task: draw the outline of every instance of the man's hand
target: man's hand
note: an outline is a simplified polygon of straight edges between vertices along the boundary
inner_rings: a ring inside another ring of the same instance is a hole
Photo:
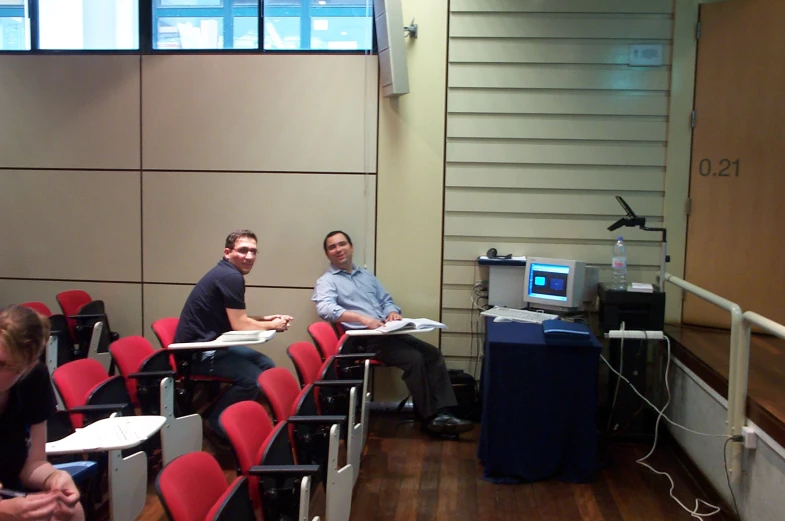
[[[10,519],[22,521],[49,521],[59,505],[59,499],[62,494],[49,492],[33,493],[23,497],[11,499],[5,499],[0,502],[0,517],[7,517]]]
[[[389,322],[395,320],[400,320],[403,318],[402,317],[399,313],[395,312],[390,312],[386,318],[384,323]]]
[[[289,326],[289,322],[287,319],[279,317],[280,318],[274,318],[269,321],[274,329],[279,332],[283,332],[287,330]]]
[[[364,319],[360,321],[364,325],[369,329],[376,329],[382,326],[383,324],[380,320],[370,317],[364,317]]]
[[[286,315],[276,314],[274,315],[265,316],[260,320],[267,321],[272,321],[276,319],[283,319],[287,321],[287,322],[291,322],[294,318],[290,316]]]

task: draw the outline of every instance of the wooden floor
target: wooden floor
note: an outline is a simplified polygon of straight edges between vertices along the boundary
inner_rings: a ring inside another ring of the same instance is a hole
[[[649,452],[647,445],[613,444],[603,448],[605,464],[593,484],[570,484],[552,481],[518,485],[496,485],[481,479],[481,470],[476,455],[479,427],[459,441],[435,440],[421,433],[415,424],[401,422],[401,415],[373,413],[369,438],[353,500],[351,521],[453,520],[504,521],[508,520],[555,521],[686,521],[693,519],[668,496],[669,482],[664,476],[658,476],[633,461]],[[655,468],[669,472],[676,483],[675,495],[692,508],[696,497],[706,499],[668,448],[659,448],[649,461]],[[144,521],[162,521],[166,518],[151,486],[146,508],[140,518]],[[324,494],[320,488],[312,501],[312,515],[323,513]],[[222,461],[228,476],[233,476],[234,462]],[[733,516],[721,513],[711,518],[716,521],[731,521]]]
[[[785,446],[785,362],[785,340],[762,334],[754,334],[751,338],[749,365],[747,416],[781,445]],[[729,331],[696,326],[666,326],[665,331],[673,340],[674,355],[723,397],[727,398],[730,342]]]

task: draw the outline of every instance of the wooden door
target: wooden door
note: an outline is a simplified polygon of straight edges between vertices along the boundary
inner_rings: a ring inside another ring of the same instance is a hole
[[[785,2],[778,0],[735,0],[728,2],[700,6],[701,34],[698,44],[695,100],[696,124],[693,135],[690,181],[691,212],[688,218],[685,275],[686,280],[737,303],[745,310],[753,311],[785,324],[785,205],[782,200],[785,161]],[[688,294],[683,307],[683,322],[718,327],[729,327],[729,314]]]

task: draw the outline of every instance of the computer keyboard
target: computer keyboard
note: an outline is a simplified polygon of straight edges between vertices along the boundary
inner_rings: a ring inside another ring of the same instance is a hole
[[[481,314],[485,316],[490,316],[518,322],[537,323],[541,323],[546,320],[557,319],[558,315],[528,310],[521,310],[509,308],[497,307],[482,312]]]

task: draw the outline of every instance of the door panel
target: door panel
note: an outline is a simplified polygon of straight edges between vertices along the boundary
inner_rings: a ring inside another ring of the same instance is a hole
[[[695,105],[697,117],[693,137],[690,183],[691,213],[688,220],[685,279],[739,304],[743,309],[757,312],[785,324],[785,231],[782,199],[785,159],[785,21],[785,3],[778,0],[743,0],[701,6],[701,37],[698,44]],[[729,314],[688,294],[684,303],[682,320],[686,323],[729,328]]]

